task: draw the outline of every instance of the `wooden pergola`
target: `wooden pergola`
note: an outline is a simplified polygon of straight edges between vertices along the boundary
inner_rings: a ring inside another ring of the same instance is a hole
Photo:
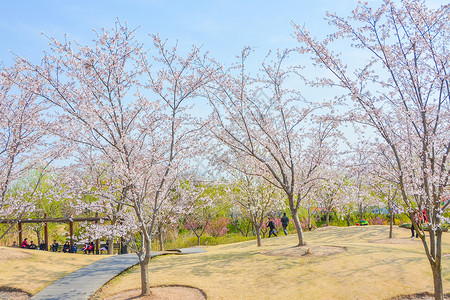
[[[48,223],[69,223],[70,245],[70,251],[71,253],[74,245],[73,236],[74,232],[73,231],[73,224],[76,222],[86,222],[84,221],[93,222],[98,222],[106,219],[101,217],[95,216],[97,217],[72,218],[47,218],[45,214],[44,218],[38,219],[8,219],[0,220],[0,223],[6,223],[11,224],[18,223],[19,240],[18,244],[19,248],[23,240],[22,229],[22,224],[27,223],[44,223],[44,239],[46,246],[46,251],[48,251],[49,244],[48,237]],[[95,243],[95,250],[96,254],[99,254],[99,240],[97,239]]]

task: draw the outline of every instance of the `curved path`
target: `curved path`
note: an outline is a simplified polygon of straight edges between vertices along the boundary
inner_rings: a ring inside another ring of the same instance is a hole
[[[138,263],[138,259],[135,253],[121,255],[109,256],[71,273],[60,279],[54,282],[30,298],[36,300],[64,299],[83,300],[89,299],[94,293],[115,276]],[[190,254],[207,252],[201,248],[183,248],[181,249],[175,249],[181,254]],[[151,255],[153,257],[164,254],[163,252],[152,252]]]

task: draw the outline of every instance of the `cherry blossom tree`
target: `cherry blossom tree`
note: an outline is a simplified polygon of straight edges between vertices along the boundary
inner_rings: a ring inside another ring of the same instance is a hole
[[[234,183],[230,184],[231,190],[227,194],[231,196],[233,202],[240,206],[242,213],[247,216],[250,220],[256,233],[257,241],[257,246],[261,247],[261,229],[264,224],[266,218],[274,212],[284,210],[284,198],[280,190],[260,177],[243,174],[244,175],[237,175]]]
[[[352,191],[348,194],[353,196],[350,201],[353,201],[355,207],[357,208],[360,220],[364,219],[364,215],[368,207],[376,204],[375,197],[371,194],[373,193],[374,177],[373,170],[374,172],[373,151],[376,146],[371,147],[369,142],[363,143],[358,141],[358,144],[353,147],[351,154],[348,158],[348,163],[346,163],[346,169],[349,174],[348,176]]]
[[[339,201],[337,209],[340,213],[345,219],[347,226],[351,226],[352,215],[354,214],[357,206],[355,200],[358,196],[358,191],[351,182],[352,181],[348,180],[341,186],[341,201]]]
[[[98,162],[107,167],[108,181],[114,183],[113,190],[98,201],[113,201],[115,207],[121,206],[119,223],[110,229],[120,227],[122,233],[134,237],[131,241],[132,247],[138,256],[141,269],[142,295],[150,294],[148,266],[150,260],[152,238],[163,212],[172,211],[171,217],[176,221],[176,213],[184,213],[187,206],[183,202],[190,197],[180,197],[182,181],[189,180],[189,161],[196,153],[195,149],[201,149],[201,142],[198,138],[198,125],[188,113],[197,91],[208,78],[207,74],[192,67],[199,58],[199,49],[194,47],[183,57],[179,55],[176,47],[171,48],[157,36],[152,36],[154,51],[146,52],[141,44],[135,40],[133,31],[117,22],[115,27],[110,31],[104,29],[97,33],[92,46],[86,46],[67,40],[61,42],[49,37],[51,51],[45,55],[41,65],[33,68],[42,85],[34,92],[54,106],[53,111],[61,127],[52,132],[71,146],[78,166],[95,166]],[[195,143],[198,147],[190,148]],[[99,205],[96,200],[92,205]]]
[[[399,194],[398,185],[387,180],[383,180],[383,176],[379,176],[375,183],[373,187],[377,196],[386,204],[389,214],[389,223],[390,227],[389,234],[389,238],[393,238],[393,229],[395,213],[399,211],[400,206],[399,201]]]
[[[251,175],[259,176],[285,192],[297,232],[299,247],[305,244],[303,233],[298,216],[298,212],[301,202],[310,191],[312,186],[320,176],[319,167],[327,158],[331,152],[329,147],[337,126],[336,122],[323,116],[314,116],[313,112],[323,104],[313,104],[303,100],[298,91],[288,89],[285,85],[288,78],[296,73],[296,68],[284,68],[283,63],[289,54],[289,50],[277,53],[274,61],[262,63],[262,73],[256,78],[249,75],[246,66],[246,61],[251,52],[251,48],[245,48],[239,58],[239,62],[229,69],[217,68],[214,84],[210,84],[207,95],[213,108],[213,116],[211,122],[211,134],[219,141],[223,148],[223,155],[219,156],[219,161],[236,170],[242,170],[242,165],[253,166]]]
[[[418,231],[433,273],[435,299],[443,299],[442,272],[442,226],[447,220],[443,215],[450,205],[448,200],[442,205],[442,199],[448,199],[448,181],[450,173],[448,159],[450,148],[449,134],[450,130],[450,95],[448,66],[449,62],[450,20],[450,6],[446,5],[436,9],[428,9],[422,1],[405,0],[398,4],[385,0],[378,9],[361,2],[347,19],[333,14],[326,15],[330,25],[336,27],[335,32],[323,41],[316,41],[302,26],[296,26],[295,34],[300,44],[298,49],[299,53],[309,53],[317,64],[329,70],[332,77],[324,78],[316,83],[343,88],[354,104],[352,115],[355,121],[368,125],[378,134],[378,148],[388,158],[389,166],[386,173],[390,180],[398,185],[402,200],[411,213],[414,208],[425,209],[430,230],[428,234],[416,224],[411,216],[412,223]],[[331,50],[335,42],[342,39],[351,43],[357,53],[364,53],[368,59],[352,70],[349,67],[358,64],[353,55],[351,65],[346,64],[343,55],[337,55]]]
[[[221,186],[209,183],[206,185],[203,183],[198,183],[196,189],[199,189],[196,196],[194,193],[192,196],[197,198],[191,202],[192,206],[185,218],[185,228],[193,232],[197,239],[197,244],[200,245],[200,238],[207,230],[217,216],[228,205],[224,205],[222,188]]]
[[[0,219],[13,218],[19,221],[25,214],[34,210],[35,206],[35,201],[27,201],[25,195],[29,195],[28,200],[33,199],[41,182],[40,179],[55,157],[56,148],[51,152],[47,152],[45,138],[50,122],[45,120],[45,112],[47,105],[36,95],[29,90],[37,83],[30,75],[30,71],[26,64],[18,62],[12,67],[5,67],[0,70]],[[39,180],[25,188],[17,189],[14,183],[29,176],[29,171],[39,169]],[[11,225],[0,238],[4,236],[15,224]]]
[[[314,188],[314,194],[318,203],[321,208],[325,209],[326,219],[326,226],[329,226],[330,212],[336,209],[341,199],[345,199],[345,197],[341,197],[342,190],[342,186],[344,185],[347,178],[345,176],[341,176],[342,171],[334,170],[330,170],[327,174],[328,178],[319,181],[319,182]]]

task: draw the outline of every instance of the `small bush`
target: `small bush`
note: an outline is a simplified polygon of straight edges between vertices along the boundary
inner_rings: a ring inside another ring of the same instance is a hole
[[[375,217],[370,219],[369,218],[368,223],[371,225],[386,225],[386,220],[380,217]]]
[[[211,235],[215,237],[220,237],[225,235],[229,230],[227,227],[230,221],[229,219],[224,217],[220,217],[220,218],[211,221],[208,225],[206,229],[206,232]]]

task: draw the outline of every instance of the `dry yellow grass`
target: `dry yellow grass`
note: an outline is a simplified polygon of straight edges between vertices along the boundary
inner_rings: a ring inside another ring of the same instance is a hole
[[[106,255],[89,255],[61,253],[33,250],[5,247],[0,247],[0,286],[6,286],[20,289],[32,294],[36,293],[52,282],[62,277],[95,261],[106,257]]]
[[[198,254],[157,257],[150,262],[149,270],[152,286],[177,284],[193,286],[204,290],[210,299],[384,299],[401,294],[408,294],[433,290],[431,271],[421,242],[408,239],[410,232],[404,229],[395,228],[395,242],[383,242],[388,236],[389,227],[385,226],[369,226],[363,227],[327,228],[305,233],[306,241],[312,245],[342,246],[348,250],[343,253],[330,256],[294,258],[264,255],[260,253],[296,245],[296,235],[263,240],[263,246],[258,248],[255,241],[209,247],[206,254]],[[125,290],[139,288],[140,282],[139,268],[135,268],[125,274],[115,279],[103,288],[99,296],[103,298]],[[444,288],[447,293],[450,288],[450,256],[446,255],[443,259]],[[450,234],[444,234],[443,253],[450,253]]]

